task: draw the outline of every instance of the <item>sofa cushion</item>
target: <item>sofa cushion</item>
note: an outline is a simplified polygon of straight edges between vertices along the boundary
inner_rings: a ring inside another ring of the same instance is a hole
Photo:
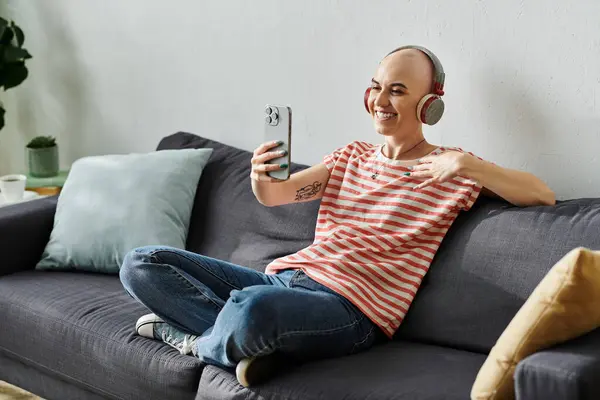
[[[196,189],[202,171],[212,153],[210,149],[190,149],[183,151],[168,151],[83,157],[74,163],[59,197],[52,233],[41,259],[37,265],[37,269],[83,270],[93,272],[118,273],[126,253],[134,248],[154,244],[184,248]]]
[[[479,368],[485,359],[485,355],[458,350],[416,343],[394,341],[376,347],[366,352],[346,357],[305,364],[259,386],[251,388],[245,388],[239,385],[233,373],[208,365],[203,371],[199,391],[199,398],[215,400],[287,399],[310,400],[333,400],[338,399],[375,400],[400,399],[415,400],[439,400],[468,399],[471,386]]]
[[[256,199],[252,191],[250,177],[250,161],[253,155],[248,151],[242,150],[188,133],[181,132],[164,138],[160,143],[157,150],[189,148],[213,148],[213,153],[204,170],[198,186],[188,234],[187,249],[210,257],[225,260],[261,271],[274,259],[297,251],[311,244],[314,237],[319,201],[272,207],[263,206]],[[306,166],[292,163],[290,167],[292,174],[307,167]]]
[[[397,337],[487,353],[522,305],[552,266],[571,250],[577,247],[600,249],[600,199],[580,199],[561,202],[551,207],[535,207],[517,208],[500,201],[481,198],[470,211],[459,216],[445,238],[402,325],[397,333]]]
[[[145,308],[127,294],[116,276],[86,273],[28,271],[2,277],[0,281],[0,321],[6,321],[0,327],[0,352],[4,357],[8,357],[108,398],[119,398],[194,399],[203,365],[197,358],[182,355],[163,343],[138,336],[134,332],[134,325],[138,317],[148,312]]]

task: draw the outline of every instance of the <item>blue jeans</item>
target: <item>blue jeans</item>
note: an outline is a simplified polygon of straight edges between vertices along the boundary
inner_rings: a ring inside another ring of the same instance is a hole
[[[127,254],[120,272],[120,278],[126,291],[170,325],[184,332],[200,336],[197,342],[198,357],[205,362],[223,367],[234,367],[241,359],[279,352],[300,361],[346,355],[364,350],[385,338],[384,333],[350,302],[342,296],[311,279],[300,270],[288,270],[272,276],[234,264],[174,248],[150,246],[136,249]]]

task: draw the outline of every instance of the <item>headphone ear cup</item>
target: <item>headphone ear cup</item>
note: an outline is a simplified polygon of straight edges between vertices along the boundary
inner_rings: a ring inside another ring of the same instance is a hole
[[[417,109],[417,117],[419,121],[425,124],[430,125],[435,125],[441,118],[444,112],[445,106],[444,102],[438,95],[432,94],[428,94],[423,97],[418,104]]]
[[[364,104],[367,112],[370,114],[371,112],[369,108],[368,102],[370,94],[372,88],[370,87],[368,88],[367,88],[364,94]]]

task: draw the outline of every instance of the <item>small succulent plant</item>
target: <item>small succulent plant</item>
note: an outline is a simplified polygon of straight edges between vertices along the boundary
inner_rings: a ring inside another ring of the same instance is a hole
[[[44,148],[48,148],[56,146],[56,138],[51,136],[39,136],[34,138],[25,146],[28,148],[37,149]]]

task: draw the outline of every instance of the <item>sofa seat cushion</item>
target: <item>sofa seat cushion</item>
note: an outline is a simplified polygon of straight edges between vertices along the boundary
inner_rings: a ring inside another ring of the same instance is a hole
[[[117,277],[90,273],[27,271],[0,278],[0,352],[4,356],[13,358],[71,383],[100,394],[107,398],[119,398],[194,399],[203,365],[197,358],[181,355],[175,350],[160,342],[141,337],[133,333],[137,317],[149,312],[126,293]]]
[[[198,398],[216,400],[287,399],[310,400],[379,400],[394,399],[419,400],[423,399],[436,400],[468,399],[471,387],[478,371],[485,359],[485,355],[447,348],[404,341],[394,341],[374,348],[369,351],[346,357],[321,361],[303,365],[254,388],[245,388],[239,385],[233,373],[208,365],[202,373]]]

